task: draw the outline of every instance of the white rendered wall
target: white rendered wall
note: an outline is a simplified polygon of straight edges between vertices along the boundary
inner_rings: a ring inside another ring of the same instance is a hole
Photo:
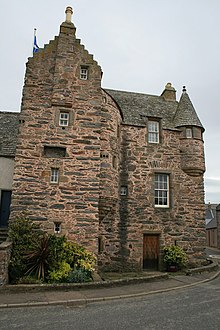
[[[0,190],[12,190],[12,186],[14,167],[14,159],[10,158],[0,157]]]

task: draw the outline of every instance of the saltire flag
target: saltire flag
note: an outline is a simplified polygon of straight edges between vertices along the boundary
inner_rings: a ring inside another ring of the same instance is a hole
[[[39,48],[39,46],[37,45],[36,30],[35,28],[34,31],[34,40],[33,49],[33,53],[34,53],[38,52]]]

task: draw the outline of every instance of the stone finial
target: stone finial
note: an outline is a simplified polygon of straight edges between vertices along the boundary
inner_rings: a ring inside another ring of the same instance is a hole
[[[68,23],[71,23],[72,22],[71,18],[73,13],[73,11],[72,7],[68,6],[66,9],[65,14],[66,12],[66,21],[64,22]]]
[[[187,89],[186,91],[186,86],[183,86],[182,92],[185,93],[186,93]]]

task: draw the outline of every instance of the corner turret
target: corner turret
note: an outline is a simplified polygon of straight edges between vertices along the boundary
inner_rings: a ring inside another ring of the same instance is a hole
[[[174,116],[174,126],[181,130],[181,139],[180,143],[181,149],[181,166],[184,172],[191,176],[198,176],[202,175],[205,171],[204,150],[202,134],[204,132],[204,128],[201,123],[199,119],[192,103],[186,91],[186,87],[183,85],[183,92],[180,99],[176,112]]]

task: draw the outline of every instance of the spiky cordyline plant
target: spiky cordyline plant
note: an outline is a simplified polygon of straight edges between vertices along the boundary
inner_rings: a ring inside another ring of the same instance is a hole
[[[49,243],[50,237],[45,233],[44,233],[39,240],[35,242],[31,250],[26,253],[25,258],[27,260],[28,270],[26,271],[26,275],[30,274],[31,275],[36,275],[38,279],[40,279],[44,280],[47,267],[49,263],[50,254]]]

